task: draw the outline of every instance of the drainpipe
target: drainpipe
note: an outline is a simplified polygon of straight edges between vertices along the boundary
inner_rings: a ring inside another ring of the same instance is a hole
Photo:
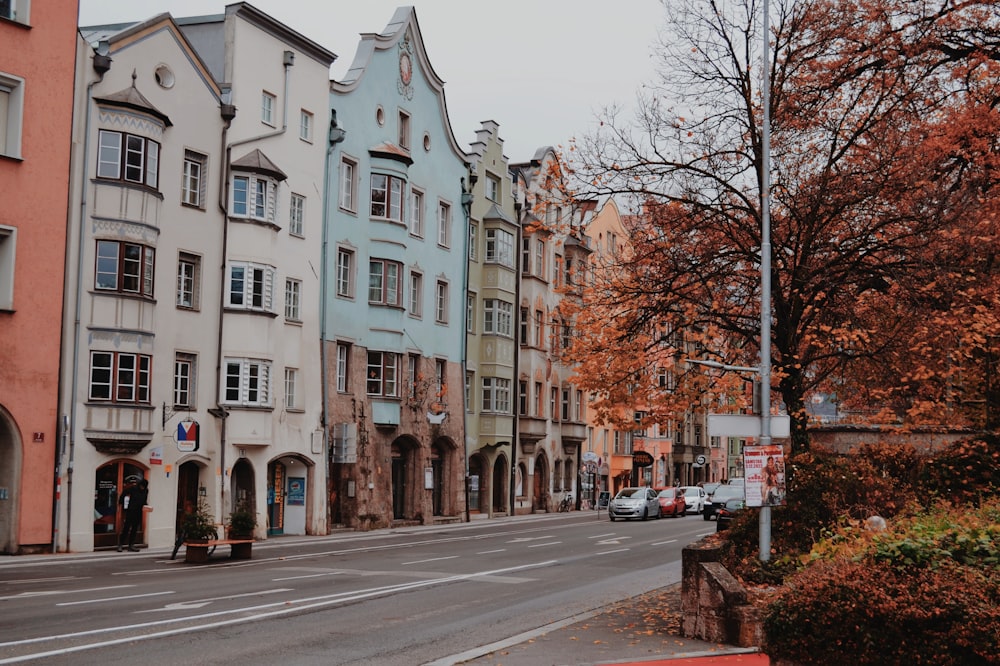
[[[281,129],[269,132],[230,143],[226,143],[232,120],[235,116],[236,108],[231,104],[230,91],[226,90],[223,94],[223,103],[219,110],[226,122],[222,137],[222,145],[225,158],[221,167],[222,182],[219,205],[224,215],[220,291],[219,323],[218,328],[216,386],[216,407],[208,410],[209,414],[221,419],[220,442],[220,511],[226,513],[226,463],[225,456],[227,443],[226,432],[226,422],[229,412],[221,403],[221,373],[223,354],[223,338],[226,291],[226,268],[228,256],[229,196],[230,169],[232,149],[237,146],[284,134],[287,128],[289,72],[294,63],[294,53],[290,51],[283,51],[284,76],[282,122]]]
[[[462,193],[461,198],[462,208],[465,216],[464,239],[463,247],[464,251],[463,285],[462,294],[466,296],[466,301],[461,303],[464,314],[462,320],[465,324],[461,332],[461,373],[462,399],[461,403],[463,444],[465,471],[465,514],[466,522],[471,522],[471,514],[469,502],[470,488],[468,437],[468,407],[465,403],[466,393],[464,389],[467,379],[467,365],[468,335],[469,323],[466,319],[468,315],[467,301],[468,297],[469,275],[469,229],[473,196],[471,189],[476,183],[477,176],[470,172],[469,180],[470,184],[467,191],[464,178],[460,179]]]
[[[513,375],[518,384],[518,401],[519,397],[520,325],[521,260],[522,254],[522,233],[521,216],[522,206],[520,202],[515,201],[514,206],[516,227],[515,256],[515,305],[518,314],[517,333],[515,340],[515,346]],[[509,481],[510,491],[509,501],[511,518],[515,515],[516,507],[516,484],[517,454],[519,435],[519,406],[514,410],[513,427],[511,446],[511,456]]]
[[[331,108],[327,147],[324,165],[324,200],[321,239],[320,330],[321,380],[321,394],[322,406],[321,425],[323,432],[323,451],[327,482],[327,533],[332,520],[331,507],[329,503],[330,493],[334,482],[330,473],[331,467],[328,430],[329,424],[326,339],[328,260],[328,251],[330,214],[331,188],[329,180],[332,172],[331,160],[335,147],[345,139],[346,131],[338,126],[336,109]]]
[[[86,109],[84,125],[84,140],[82,158],[79,222],[79,236],[77,240],[77,270],[74,315],[72,367],[68,424],[65,417],[63,422],[65,442],[66,429],[69,433],[68,450],[66,502],[67,515],[66,528],[66,551],[71,552],[72,488],[74,465],[79,369],[81,315],[83,287],[83,267],[84,241],[87,213],[87,186],[90,158],[90,141],[92,110],[92,88],[101,82],[111,67],[112,60],[109,55],[109,42],[101,39],[94,53],[92,67],[99,77],[87,85],[85,96]],[[57,494],[55,505],[56,522],[54,526],[53,551],[55,552],[58,529],[59,499]],[[59,484],[61,454],[57,458],[56,477]]]

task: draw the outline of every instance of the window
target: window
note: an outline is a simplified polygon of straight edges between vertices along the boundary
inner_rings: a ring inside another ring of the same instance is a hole
[[[535,332],[535,342],[534,346],[540,349],[544,348],[544,318],[543,311],[537,309],[535,312],[534,326]]]
[[[235,404],[244,406],[271,407],[269,386],[271,370],[270,361],[255,359],[239,359],[227,358],[225,362],[225,372],[224,401],[229,404]]]
[[[531,265],[530,257],[531,257],[531,238],[522,238],[521,275],[530,275],[531,273],[530,269]]]
[[[198,309],[200,302],[200,256],[181,251],[178,258],[176,305],[181,308]]]
[[[272,181],[254,176],[234,176],[233,183],[233,197],[230,213],[231,217],[246,218],[268,222],[273,220],[273,209],[272,202],[276,188]]]
[[[562,396],[561,408],[561,420],[568,421],[570,416],[570,405],[571,393],[568,388],[562,388],[561,392]]]
[[[377,395],[391,397],[397,397],[397,373],[398,355],[393,353],[369,351],[367,365],[366,394],[371,395]]]
[[[119,180],[146,185],[154,189],[158,187],[158,163],[160,144],[154,141],[140,136],[116,131],[99,130],[99,143],[97,178]]]
[[[239,262],[234,262],[229,268],[229,286],[226,306],[231,307],[270,312],[272,308],[272,296],[275,271],[273,267],[258,264]]]
[[[357,184],[356,171],[357,173],[357,162],[347,157],[342,157],[340,167],[340,200],[339,205],[341,209],[352,212],[356,212]]]
[[[303,109],[300,111],[300,124],[299,133],[300,139],[308,142],[312,142],[313,135],[314,117],[312,113]]]
[[[469,258],[470,261],[478,261],[478,226],[475,224],[470,224],[468,232],[469,234],[468,238]],[[486,233],[489,234],[489,229]]]
[[[273,126],[275,126],[275,122],[274,115],[276,103],[276,96],[268,92],[264,91],[261,98],[261,120],[266,124]]]
[[[285,319],[291,321],[301,321],[301,314],[300,310],[302,281],[288,278],[285,282],[285,307],[284,311]]]
[[[289,224],[289,233],[296,236],[304,236],[304,217],[305,197],[298,194],[292,193],[290,197]]]
[[[563,266],[563,260],[562,256],[557,254],[555,257],[555,264],[553,268],[552,282],[557,287],[562,286]]]
[[[576,393],[575,411],[574,420],[578,422],[583,422],[584,418],[584,407],[583,392],[578,390]]]
[[[139,295],[148,298],[153,298],[153,281],[155,249],[143,245],[121,241],[98,240],[97,248],[95,286],[97,290]]]
[[[482,411],[506,414],[510,412],[510,391],[511,381],[508,379],[492,377],[484,377],[482,380]]]
[[[371,174],[371,202],[370,213],[371,217],[380,218],[398,222],[402,222],[402,213],[403,207],[402,200],[404,189],[404,181],[397,177],[380,174]]]
[[[476,301],[477,296],[475,292],[467,293],[466,316],[466,327],[467,333],[475,333]]]
[[[561,326],[561,341],[563,349],[568,349],[570,345],[572,336],[572,325],[565,320],[563,320]]]
[[[556,420],[558,416],[557,408],[558,406],[558,388],[553,386],[550,390],[550,400],[549,413],[552,420]]]
[[[297,402],[297,392],[298,370],[293,368],[285,368],[284,375],[284,386],[285,396],[284,405],[286,409],[295,409],[298,407]]]
[[[336,387],[338,392],[346,392],[348,389],[348,373],[349,365],[350,345],[343,343],[337,343],[336,378]]]
[[[370,262],[368,303],[395,306],[401,305],[402,278],[403,272],[401,263],[373,258]]]
[[[409,228],[410,234],[422,238],[424,235],[424,196],[422,192],[411,188],[409,199]]]
[[[472,397],[472,392],[475,381],[475,372],[467,372],[465,376],[465,391],[464,395],[467,413],[473,413],[474,409]]]
[[[336,272],[336,292],[337,296],[348,298],[353,298],[355,293],[354,282],[354,252],[348,249],[342,248],[338,248]]]
[[[486,229],[486,262],[498,263],[509,268],[514,268],[513,250],[514,236],[510,232],[499,229]]]
[[[98,401],[110,401],[124,403],[134,403],[149,404],[150,398],[151,356],[130,353],[94,351],[91,356],[89,400]]]
[[[513,304],[497,299],[484,299],[484,321],[483,332],[487,334],[493,334],[511,338],[513,334],[512,320],[513,312]]]
[[[23,80],[0,73],[0,155],[5,155],[17,158],[21,157],[21,133],[23,113],[23,92],[24,84]]]
[[[0,226],[0,310],[14,310],[13,296],[15,256],[17,229],[12,227]]]
[[[0,18],[4,18],[24,24],[28,24],[30,17],[30,4],[31,0],[0,0]]]
[[[439,202],[438,209],[438,244],[443,247],[450,247],[451,237],[451,209],[450,205],[444,202]]]
[[[436,284],[435,297],[435,322],[442,324],[448,324],[448,310],[449,304],[448,283],[439,280]]]
[[[407,368],[407,397],[411,399],[416,399],[418,392],[418,379],[419,357],[415,354],[409,354],[407,359],[408,363]]]
[[[191,409],[195,404],[195,383],[196,355],[188,353],[176,352],[175,357],[174,371],[173,404],[175,409],[182,408]]]
[[[422,291],[423,287],[422,283],[423,277],[421,273],[411,270],[410,278],[409,315],[416,317],[422,317]]]
[[[528,415],[529,398],[528,391],[528,382],[520,379],[519,384],[519,409],[518,414],[522,416]]]
[[[520,334],[519,341],[521,345],[527,345],[529,342],[529,333],[530,319],[529,310],[526,308],[520,308]]]
[[[494,202],[499,202],[500,198],[500,180],[491,174],[487,174],[485,183],[486,193],[486,198]]]
[[[182,204],[199,208],[204,208],[205,194],[205,166],[207,162],[207,157],[189,150],[185,150],[182,178],[182,187],[181,200]]]
[[[446,372],[447,368],[446,361],[442,359],[435,359],[435,378],[437,390],[437,397],[443,402],[446,396],[447,386],[446,379],[447,375]]]
[[[399,132],[398,142],[400,147],[406,150],[410,150],[410,118],[409,114],[403,111],[400,111],[398,128]]]
[[[544,410],[543,399],[544,401],[543,384],[540,382],[535,382],[534,386],[535,406],[535,416],[540,418],[544,416]]]
[[[544,279],[545,273],[545,265],[544,261],[545,253],[545,245],[543,240],[537,239],[535,242],[535,259],[533,268],[534,268],[533,274]]]

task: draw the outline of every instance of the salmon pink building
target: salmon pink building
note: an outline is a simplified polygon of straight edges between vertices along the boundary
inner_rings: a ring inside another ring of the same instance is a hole
[[[12,554],[51,549],[57,527],[53,520],[53,503],[56,493],[55,452],[60,443],[59,386],[60,342],[78,6],[78,0],[6,0],[0,3],[0,191],[3,203],[0,207],[0,553]]]

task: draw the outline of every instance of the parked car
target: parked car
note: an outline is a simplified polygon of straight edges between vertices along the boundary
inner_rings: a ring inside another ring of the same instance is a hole
[[[698,514],[702,512],[707,501],[707,495],[704,489],[698,486],[683,486],[679,489],[684,492],[687,513]]]
[[[708,482],[699,484],[703,488],[708,496],[711,496],[714,491],[720,486],[722,485],[721,482]]]
[[[745,509],[745,499],[730,499],[723,506],[718,509],[717,514],[717,531],[727,530],[731,522],[739,512]]]
[[[645,520],[650,517],[660,518],[660,506],[657,494],[651,487],[627,487],[620,490],[609,503],[609,517],[612,522],[619,518],[629,519],[638,518]]]
[[[718,515],[718,510],[730,500],[737,499],[743,500],[745,498],[743,485],[724,485],[717,488],[705,505],[702,514],[705,521],[710,520]]]
[[[657,488],[658,498],[660,509],[660,516],[669,516],[674,517],[678,515],[683,515],[686,511],[686,503],[684,494],[678,487],[667,487],[665,488]]]

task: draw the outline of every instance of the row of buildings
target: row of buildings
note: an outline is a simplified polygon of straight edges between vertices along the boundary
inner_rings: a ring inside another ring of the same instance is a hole
[[[364,33],[343,81],[329,80],[335,54],[245,2],[228,5],[222,15],[182,18],[164,14],[136,23],[78,28],[76,0],[16,0],[0,3],[0,320],[0,553],[113,547],[121,522],[118,499],[128,477],[148,478],[152,506],[140,539],[153,547],[172,543],[179,518],[203,501],[220,521],[237,506],[258,514],[257,536],[326,533],[333,524],[366,529],[408,522],[445,522],[549,510],[569,493],[579,502],[629,483],[691,483],[731,476],[723,446],[711,446],[697,422],[639,433],[615,431],[594,423],[559,354],[572,334],[572,322],[557,318],[560,299],[577,298],[594,255],[617,252],[627,233],[615,202],[574,201],[561,196],[559,155],[547,146],[522,163],[507,160],[497,122],[484,121],[468,147],[457,142],[448,117],[442,80],[429,62],[413,7],[399,8],[381,33]]]

